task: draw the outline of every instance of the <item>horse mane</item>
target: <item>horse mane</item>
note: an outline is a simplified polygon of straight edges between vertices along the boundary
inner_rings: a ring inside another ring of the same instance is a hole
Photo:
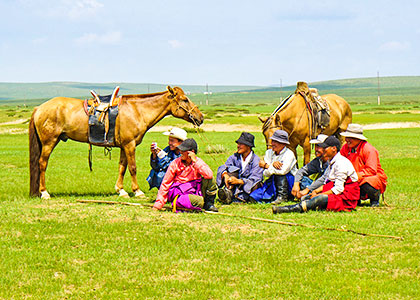
[[[271,114],[269,118],[267,119],[263,125],[263,130],[268,127],[271,122],[276,114],[286,108],[292,101],[294,97],[292,97],[296,94],[291,94],[283,100],[276,108]]]
[[[160,92],[145,94],[137,94],[125,95],[121,96],[123,97],[127,100],[133,100],[140,99],[149,98],[162,95],[168,92],[169,91],[162,91],[164,92]]]

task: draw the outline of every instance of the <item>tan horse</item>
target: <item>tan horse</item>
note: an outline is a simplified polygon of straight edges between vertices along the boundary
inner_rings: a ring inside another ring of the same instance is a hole
[[[135,152],[136,146],[140,144],[146,132],[164,117],[169,114],[200,126],[203,122],[203,115],[196,105],[186,96],[181,88],[177,87],[172,88],[168,86],[168,91],[158,93],[139,95],[121,95],[120,105],[115,127],[115,147],[120,147],[119,175],[115,187],[120,196],[128,196],[123,187],[123,179],[128,165],[131,176],[131,187],[136,196],[144,195],[137,182]],[[88,144],[88,118],[83,107],[83,100],[63,97],[56,97],[46,102],[34,109],[29,126],[30,172],[30,195],[47,199],[51,198],[46,189],[45,174],[49,157],[55,146],[62,140],[70,139]]]
[[[303,96],[299,93],[294,93],[287,103],[275,114],[267,118],[258,117],[263,124],[263,133],[268,147],[270,143],[270,138],[277,129],[282,129],[288,132],[290,145],[288,146],[294,153],[297,158],[296,148],[299,144],[304,150],[304,165],[310,162],[311,147],[309,142],[312,136],[316,136],[321,133],[328,135],[336,135],[343,144],[344,140],[339,133],[346,130],[347,126],[352,122],[352,112],[348,103],[342,98],[334,94],[329,94],[321,96],[327,101],[330,111],[330,121],[329,126],[322,130],[319,127],[315,133],[311,133],[312,122]]]

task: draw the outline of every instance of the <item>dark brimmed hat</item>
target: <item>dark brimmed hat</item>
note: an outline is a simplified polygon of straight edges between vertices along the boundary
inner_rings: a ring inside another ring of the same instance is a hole
[[[255,137],[251,134],[247,132],[242,132],[240,137],[234,142],[239,143],[249,146],[250,148],[255,147],[254,142]]]
[[[339,151],[341,147],[340,141],[334,136],[328,136],[330,137],[326,138],[324,142],[317,145],[320,147],[324,148],[331,147],[335,146],[337,149],[337,151]]]
[[[195,140],[191,138],[189,138],[182,142],[178,147],[179,150],[182,151],[189,151],[194,150],[196,154],[198,152],[198,148],[197,144]]]
[[[289,141],[289,137],[287,132],[283,130],[276,130],[272,136],[271,135],[271,140],[276,141],[283,144],[290,144]]]

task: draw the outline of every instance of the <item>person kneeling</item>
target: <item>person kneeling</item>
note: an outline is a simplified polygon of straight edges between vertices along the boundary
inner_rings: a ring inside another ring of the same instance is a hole
[[[252,192],[250,196],[253,199],[258,202],[266,202],[273,201],[271,203],[276,205],[294,199],[290,193],[294,180],[294,176],[297,171],[296,163],[297,161],[293,152],[285,146],[290,144],[289,143],[287,131],[277,129],[271,137],[271,149],[267,149],[264,159],[260,161],[259,166],[264,169],[263,175],[268,178],[261,187]]]
[[[330,136],[322,143],[318,145],[326,150],[323,155],[330,161],[330,170],[326,182],[323,186],[312,192],[310,200],[304,200],[299,204],[281,207],[272,206],[273,214],[279,213],[298,212],[306,212],[307,210],[324,209],[335,211],[351,211],[356,207],[360,196],[360,189],[358,183],[358,176],[351,162],[339,153],[340,149],[340,141],[334,136]]]
[[[187,210],[198,211],[204,210],[217,212],[218,211],[214,204],[217,191],[217,187],[213,177],[213,173],[209,166],[200,158],[196,156],[198,149],[197,142],[193,139],[187,139],[178,146],[181,156],[177,158],[170,164],[159,189],[155,203],[153,207],[154,210],[161,210],[167,201],[171,202],[174,211],[183,211]]]

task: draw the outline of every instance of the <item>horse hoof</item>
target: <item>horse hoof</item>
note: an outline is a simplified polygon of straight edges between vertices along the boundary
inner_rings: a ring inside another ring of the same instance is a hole
[[[144,191],[143,193],[141,190],[137,190],[136,192],[135,190],[135,197],[139,198],[144,197],[145,197]]]
[[[42,193],[41,191],[41,199],[47,200],[51,198],[50,195],[47,191],[43,191]]]
[[[128,198],[129,198],[129,194],[123,189],[120,189],[119,192],[119,197]]]

